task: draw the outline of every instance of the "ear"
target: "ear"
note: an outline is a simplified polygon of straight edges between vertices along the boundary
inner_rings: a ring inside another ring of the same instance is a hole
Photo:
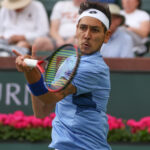
[[[107,43],[111,35],[111,30],[110,29],[106,31],[104,39],[104,43]]]

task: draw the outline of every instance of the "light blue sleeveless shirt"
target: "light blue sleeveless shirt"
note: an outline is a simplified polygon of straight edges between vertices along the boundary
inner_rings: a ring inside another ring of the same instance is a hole
[[[107,142],[108,125],[106,111],[107,104],[110,92],[110,78],[109,69],[103,60],[103,59],[99,52],[93,53],[95,54],[81,56],[80,63],[75,76],[72,81],[72,83],[77,89],[77,94],[69,95],[62,100],[56,104],[56,111],[55,109],[56,116],[53,122],[52,135],[52,141],[49,147],[61,150],[112,150]],[[68,65],[70,63],[64,63],[64,65]],[[66,67],[69,68],[71,67]]]

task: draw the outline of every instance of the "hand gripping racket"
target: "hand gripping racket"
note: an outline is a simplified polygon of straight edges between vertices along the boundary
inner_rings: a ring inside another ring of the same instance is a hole
[[[24,60],[26,64],[30,67],[38,67],[38,69],[42,72],[40,73],[44,73],[44,79],[49,91],[53,92],[57,92],[65,88],[70,82],[74,76],[76,72],[79,63],[80,57],[79,51],[77,47],[77,46],[71,44],[67,44],[60,47],[55,51],[48,57],[43,60],[25,59]],[[45,68],[43,68],[42,64],[44,64],[45,62],[46,64]]]

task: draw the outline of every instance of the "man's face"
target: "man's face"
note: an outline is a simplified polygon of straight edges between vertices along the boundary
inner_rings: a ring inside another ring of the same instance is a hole
[[[104,29],[104,27],[100,21],[98,19],[86,16],[79,21],[79,22],[77,26],[77,30],[76,33],[78,45],[83,55],[90,54],[95,53],[93,52],[99,51],[103,43],[108,41],[109,37],[108,32],[107,34],[108,30],[105,34]]]
[[[126,12],[129,13],[133,12],[138,6],[139,5],[139,1],[137,0],[122,0],[122,5]]]
[[[87,1],[85,0],[73,0],[73,2],[75,5],[76,6],[80,6],[81,3]]]

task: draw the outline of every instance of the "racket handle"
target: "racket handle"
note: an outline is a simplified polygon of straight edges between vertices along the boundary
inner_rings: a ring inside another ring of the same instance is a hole
[[[27,66],[32,67],[36,67],[37,66],[38,60],[31,59],[25,58],[24,61],[25,62]]]

